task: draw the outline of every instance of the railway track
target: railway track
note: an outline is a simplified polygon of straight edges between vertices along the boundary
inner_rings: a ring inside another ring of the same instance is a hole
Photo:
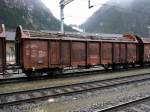
[[[105,109],[94,111],[95,112],[148,112],[150,111],[146,111],[146,110],[150,110],[150,96],[146,96],[148,97],[145,97],[135,100],[125,103],[115,106],[110,107]],[[148,104],[145,103],[149,102],[148,103]],[[145,111],[144,110],[145,108]]]
[[[0,79],[0,85],[5,84],[11,84],[24,82],[28,82],[33,81],[42,80],[50,78],[64,78],[73,77],[80,76],[89,75],[93,74],[91,75],[102,73],[111,73],[122,72],[126,71],[139,70],[144,68],[131,68],[127,70],[125,69],[123,69],[118,71],[114,71],[110,69],[106,70],[108,71],[101,69],[103,70],[94,70],[82,71],[74,72],[64,73],[61,75],[56,76],[58,77],[52,77],[47,75],[45,76],[37,77],[32,79],[25,76],[21,77],[9,78]]]
[[[104,70],[93,70],[89,71],[85,71],[77,72],[63,73],[63,74],[56,77],[52,77],[47,75],[39,77],[31,78],[25,77],[27,76],[22,77],[10,78],[0,79],[0,85],[5,84],[12,84],[10,83],[15,84],[13,83],[28,82],[32,81],[43,80],[49,78],[62,78],[73,77],[85,75],[90,75],[92,72],[92,74],[105,73],[109,73],[113,71],[111,70],[107,71],[107,72]]]
[[[51,87],[35,89],[29,90],[19,91],[7,93],[0,94],[0,107],[4,107],[5,106],[18,104],[30,102],[37,101],[46,100],[50,98],[55,98],[68,95],[72,95],[81,93],[88,92],[101,89],[104,89],[121,85],[129,84],[134,83],[146,81],[150,80],[150,74],[140,74],[142,75],[134,76],[128,76],[121,78],[116,78],[103,80],[99,80],[87,82],[73,84],[60,86]]]

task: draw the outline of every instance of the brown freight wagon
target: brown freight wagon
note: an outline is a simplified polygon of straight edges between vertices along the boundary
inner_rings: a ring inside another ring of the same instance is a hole
[[[5,38],[5,26],[2,24],[0,27],[0,74],[4,74],[4,72],[6,61],[6,54],[5,56],[6,52],[6,48],[5,50],[6,43]]]
[[[131,39],[127,36],[118,38],[108,39],[86,39],[82,37],[83,38],[80,38],[79,34],[77,38],[65,35],[66,34],[55,33],[37,32],[35,31],[23,30],[21,26],[18,26],[16,32],[16,61],[18,66],[21,66],[25,74],[29,76],[36,75],[38,75],[45,72],[50,74],[52,72],[61,71],[65,68],[70,68],[85,67],[89,68],[91,66],[95,66],[100,65],[106,68],[118,65],[125,64],[123,65],[131,64],[135,63],[137,61],[136,58],[137,53],[136,51],[137,47],[136,47],[138,42],[137,41],[135,37]]]

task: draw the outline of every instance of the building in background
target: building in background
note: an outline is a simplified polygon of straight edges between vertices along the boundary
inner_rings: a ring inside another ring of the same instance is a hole
[[[15,32],[11,31],[7,31],[6,34],[6,41],[7,39],[6,46],[6,59],[8,64],[12,64],[15,63]]]

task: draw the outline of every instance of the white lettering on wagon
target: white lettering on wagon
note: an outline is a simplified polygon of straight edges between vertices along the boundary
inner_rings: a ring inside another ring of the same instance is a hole
[[[44,57],[46,57],[46,55],[47,55],[45,51],[40,50],[39,52],[38,50],[38,58],[37,63],[39,64],[43,64],[44,62]]]
[[[43,64],[45,60],[46,55],[47,57],[47,52],[44,50],[40,48],[41,47],[35,44],[27,44],[25,47],[25,54],[26,56],[30,56],[32,59],[37,60],[35,61],[39,64]]]

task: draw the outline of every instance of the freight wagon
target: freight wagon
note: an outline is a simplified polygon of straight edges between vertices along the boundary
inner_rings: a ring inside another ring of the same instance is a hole
[[[83,67],[87,69],[94,66],[101,66],[105,69],[111,68],[114,69],[127,68],[130,66],[140,65],[142,66],[146,64],[150,64],[150,39],[146,38],[142,38],[137,36],[131,35],[125,35],[121,37],[113,37],[109,38],[98,36],[90,35],[70,34],[54,33],[50,33],[34,31],[25,30],[19,25],[16,30],[16,37],[15,41],[16,53],[15,60],[16,58],[16,64],[12,66],[20,67],[26,75],[30,77],[39,76],[46,72],[49,75],[60,73],[65,69],[71,69]],[[8,70],[6,63],[6,46],[5,33],[5,29],[4,25],[1,25],[0,30],[0,74],[4,74],[4,72]]]
[[[141,38],[141,42],[142,40],[141,45],[141,49],[140,47],[141,53],[140,54],[143,64],[149,64],[150,62],[150,39],[148,38]]]
[[[98,38],[94,39],[94,35],[92,40],[90,35],[90,38],[83,38],[83,36],[77,36],[79,37],[72,36],[68,36],[64,34],[56,34],[52,33],[40,32],[25,30],[20,26],[18,26],[16,32],[16,59],[17,65],[22,67],[24,73],[28,76],[33,76],[40,75],[44,73],[46,73],[50,74],[54,72],[60,72],[65,68],[74,68],[83,67],[88,68],[94,66],[103,66],[107,70],[110,66],[114,69],[120,67],[128,67],[128,65],[134,65],[140,62],[139,53],[139,39],[137,36],[127,35],[124,36],[119,38],[105,39]]]

